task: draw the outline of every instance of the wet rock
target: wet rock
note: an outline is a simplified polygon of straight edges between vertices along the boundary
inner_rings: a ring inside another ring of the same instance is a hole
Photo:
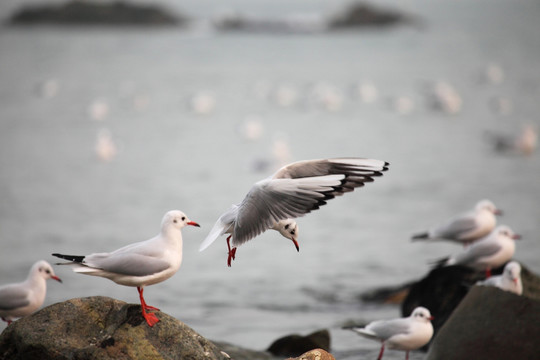
[[[52,305],[15,322],[4,330],[0,337],[0,360],[21,360],[113,359],[157,359],[224,360],[228,357],[215,345],[178,320],[162,312],[156,313],[161,322],[150,328],[141,315],[141,309],[139,305],[130,304],[106,297],[88,297],[74,299]]]
[[[412,18],[396,10],[384,9],[376,7],[364,2],[359,2],[350,5],[346,9],[329,20],[328,24],[329,28],[334,29],[354,28],[361,27],[388,26],[412,22]]]
[[[259,351],[243,348],[230,343],[214,341],[214,344],[222,351],[229,355],[231,359],[238,360],[270,360],[283,359],[281,358],[277,358],[268,352],[263,351]]]
[[[540,342],[536,341],[540,333],[540,301],[525,296],[521,296],[492,287],[480,286],[474,286],[455,310],[436,336],[433,341],[427,356],[427,360],[442,359],[450,360],[467,359],[487,359],[491,360],[508,359],[537,359],[540,352]]]
[[[282,356],[297,357],[306,352],[318,348],[329,351],[330,347],[330,335],[328,330],[322,329],[305,336],[294,334],[283,337],[276,340],[271,344],[267,351],[276,356]]]
[[[314,349],[303,354],[298,357],[294,358],[290,358],[286,360],[335,360],[334,356],[331,355],[331,354],[324,350],[320,349]]]
[[[438,331],[445,323],[468,293],[473,285],[479,280],[485,280],[485,273],[476,271],[466,267],[460,266],[447,266],[449,267],[436,268],[429,272],[427,276],[411,285],[408,295],[402,305],[402,315],[407,316],[418,306],[423,306],[429,309],[434,318],[432,322],[435,333],[434,338]],[[521,263],[522,268],[523,296],[534,299],[540,300],[540,277],[532,272]],[[504,265],[492,271],[493,276],[502,273]]]
[[[17,12],[9,19],[9,23],[17,25],[42,24],[67,25],[176,25],[185,23],[187,18],[175,16],[154,5],[141,5],[133,4],[122,1],[105,2],[97,1],[71,1],[66,3],[58,5],[45,4],[41,5],[34,4],[25,6]]]

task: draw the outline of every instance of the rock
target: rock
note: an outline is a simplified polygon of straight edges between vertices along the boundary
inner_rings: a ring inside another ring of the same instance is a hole
[[[140,306],[105,297],[89,297],[73,299],[44,308],[30,316],[18,320],[4,330],[0,337],[0,360],[20,360],[115,359],[158,359],[223,360],[228,358],[218,347],[178,320],[162,312],[155,313],[161,321],[153,327],[149,327],[143,319]]]
[[[423,306],[429,309],[434,318],[432,322],[435,333],[434,337],[468,293],[472,286],[479,280],[485,280],[485,273],[482,271],[478,272],[466,267],[460,266],[449,266],[431,270],[426,277],[412,284],[410,288],[409,293],[402,305],[402,316],[408,316],[418,306]],[[534,299],[540,300],[540,277],[532,272],[521,263],[522,269],[521,275],[524,289],[523,296]],[[502,273],[505,264],[497,269],[492,270],[493,275]]]
[[[137,5],[121,1],[105,2],[79,1],[72,1],[59,5],[28,5],[12,15],[9,22],[16,25],[41,24],[70,25],[173,25],[177,25],[185,23],[188,20],[182,17],[174,16],[154,5]]]
[[[312,333],[306,336],[302,336],[297,334],[289,335],[275,340],[270,346],[267,351],[276,356],[284,356],[295,357],[299,356],[307,351],[314,349],[319,348],[329,351],[330,345],[330,335],[328,330],[323,329]]]
[[[361,27],[388,26],[411,22],[411,18],[397,11],[378,8],[363,2],[357,2],[359,3],[352,4],[341,13],[336,15],[327,22],[330,29],[337,29]]]
[[[229,343],[221,342],[214,341],[214,344],[222,351],[229,355],[231,359],[238,360],[273,360],[278,359],[268,352],[252,350],[243,348]]]
[[[455,310],[436,336],[433,341],[427,356],[427,360],[442,359],[448,360],[469,359],[487,359],[491,360],[506,359],[537,359],[540,353],[540,344],[537,340],[540,333],[540,301],[501,290],[493,287],[479,286],[474,286]]]
[[[335,360],[334,356],[331,355],[331,354],[324,350],[320,349],[314,349],[303,354],[298,357],[294,358],[290,358],[286,360]]]
[[[405,284],[394,286],[383,287],[370,290],[365,292],[360,295],[360,300],[367,302],[372,302],[386,304],[401,304],[405,300],[409,293],[411,287],[414,282],[410,282]]]

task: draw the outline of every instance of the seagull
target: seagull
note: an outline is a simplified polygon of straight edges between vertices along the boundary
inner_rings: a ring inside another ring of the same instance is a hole
[[[227,265],[231,267],[231,260],[235,259],[237,247],[269,229],[277,230],[285,237],[293,242],[297,250],[299,250],[297,239],[298,231],[296,223],[290,220],[302,216],[323,205],[329,200],[346,192],[350,192],[368,182],[374,181],[373,177],[381,176],[383,171],[387,170],[388,163],[380,160],[357,158],[334,158],[332,159],[306,160],[292,163],[281,168],[271,176],[254,184],[241,203],[233,206],[219,218],[210,232],[200,246],[199,251],[203,251],[219,237],[225,234],[231,234],[227,237],[228,255]],[[233,244],[232,249],[230,244],[231,236]]]
[[[515,252],[515,240],[520,239],[521,235],[515,234],[507,225],[499,225],[490,234],[478,240],[465,249],[461,252],[453,256],[442,259],[436,262],[436,266],[463,265],[478,270],[486,270],[486,277],[490,277],[492,268],[498,267],[504,264],[512,258]]]
[[[178,270],[182,261],[182,238],[181,229],[187,225],[199,227],[197,223],[192,221],[182,212],[178,210],[173,210],[166,213],[162,220],[160,233],[154,237],[148,240],[131,244],[109,253],[95,253],[88,255],[67,255],[55,253],[51,255],[72,261],[58,265],[73,265],[73,271],[81,274],[104,277],[109,279],[120,285],[137,287],[142,309],[142,314],[147,323],[151,327],[160,321],[155,314],[146,311],[149,310],[160,310],[146,304],[143,295],[144,286],[160,283],[174,275]]]
[[[483,281],[477,282],[477,285],[494,286],[506,291],[512,292],[518,295],[522,295],[523,289],[520,273],[521,273],[521,267],[519,263],[515,261],[510,261],[505,266],[502,274],[497,276],[493,276]]]
[[[410,350],[415,350],[427,344],[432,337],[434,331],[431,322],[433,318],[427,308],[417,306],[409,317],[386,320],[380,320],[372,322],[363,328],[355,327],[351,329],[360,335],[373,340],[381,341],[381,348],[377,360],[381,360],[385,349],[385,344],[390,349],[402,350],[406,351],[406,359],[408,360]]]
[[[11,284],[5,285],[0,287],[0,317],[10,325],[14,319],[29,315],[41,307],[44,301],[46,294],[46,279],[53,279],[61,283],[61,279],[56,276],[51,265],[44,260],[40,260],[33,265],[26,280],[21,283]]]
[[[430,229],[429,231],[413,235],[412,240],[447,240],[467,245],[489,234],[496,227],[496,219],[495,215],[501,215],[502,211],[498,209],[490,200],[481,200],[476,205],[474,209],[461,214],[456,215],[445,222],[437,225]]]

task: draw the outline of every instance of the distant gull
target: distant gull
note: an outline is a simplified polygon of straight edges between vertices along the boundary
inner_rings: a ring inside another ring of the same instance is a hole
[[[110,130],[106,128],[101,128],[98,133],[95,146],[95,152],[98,159],[105,162],[109,162],[113,160],[116,156],[118,152],[117,147],[112,138]]]
[[[499,289],[521,295],[523,291],[523,288],[521,278],[521,267],[519,263],[515,261],[511,261],[506,264],[501,275],[489,277],[488,279],[478,282],[477,285],[492,286],[498,287]]]
[[[426,344],[431,340],[434,331],[431,322],[433,318],[427,308],[417,306],[409,317],[386,320],[380,320],[372,322],[362,328],[355,327],[351,329],[363,337],[381,342],[381,348],[377,360],[381,360],[386,346],[390,349],[393,349],[406,351],[406,359],[409,359],[409,351],[418,349]]]
[[[464,244],[468,244],[490,233],[496,226],[496,215],[502,214],[501,210],[497,209],[493,202],[486,200],[481,200],[476,205],[474,209],[454,216],[448,220],[431,228],[429,231],[413,235],[412,240],[448,240]]]
[[[289,232],[288,221],[317,209],[329,200],[346,192],[350,192],[368,182],[374,181],[374,177],[381,176],[383,171],[387,170],[388,163],[380,160],[357,158],[336,158],[332,159],[309,160],[296,162],[283,167],[270,177],[254,184],[242,202],[233,206],[219,218],[206,238],[200,246],[200,251],[204,250],[220,236],[230,234],[227,238],[227,245],[229,250],[227,264],[231,267],[231,262],[235,257],[237,247],[269,229],[279,230],[282,235],[291,240],[298,250],[297,233]],[[233,240],[233,249],[230,245],[231,236]]]
[[[95,253],[85,256],[77,255],[51,254],[55,256],[72,262],[62,264],[72,265],[74,272],[95,276],[105,277],[121,285],[137,287],[139,294],[142,310],[142,314],[149,326],[155,325],[159,320],[156,315],[146,310],[160,310],[146,304],[143,295],[144,286],[160,283],[174,275],[178,270],[182,261],[182,238],[181,229],[187,225],[198,226],[198,224],[188,219],[184,213],[178,210],[173,210],[166,213],[162,219],[160,234],[148,240],[131,244],[109,253]]]
[[[0,317],[9,324],[15,319],[29,315],[40,308],[44,301],[46,294],[46,279],[53,279],[62,283],[60,278],[56,276],[50,264],[44,260],[40,260],[33,265],[26,280],[21,283],[11,284],[5,285],[0,287]]]
[[[486,275],[488,278],[491,274],[491,269],[501,266],[513,258],[515,251],[515,240],[519,239],[521,235],[515,234],[507,225],[498,225],[491,233],[475,242],[458,254],[440,260],[436,262],[438,266],[461,265],[469,267],[478,270],[486,271]]]

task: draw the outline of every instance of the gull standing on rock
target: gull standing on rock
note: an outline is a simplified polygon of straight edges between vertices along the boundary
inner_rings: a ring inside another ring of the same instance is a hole
[[[497,276],[493,276],[485,280],[477,282],[477,285],[492,286],[498,287],[502,290],[507,291],[514,293],[518,295],[522,295],[523,289],[520,273],[521,273],[521,267],[519,263],[515,261],[510,261],[505,266],[502,274]]]
[[[46,294],[46,279],[53,279],[62,283],[60,278],[56,276],[50,264],[44,260],[40,260],[33,265],[26,280],[21,283],[11,284],[5,285],[0,287],[0,317],[9,324],[15,319],[29,315],[41,307],[44,301]]]
[[[355,327],[351,329],[363,337],[381,342],[381,348],[377,360],[381,360],[386,346],[390,349],[402,350],[406,351],[406,359],[409,359],[409,351],[418,349],[427,344],[432,337],[434,331],[431,322],[433,318],[427,308],[417,306],[409,317],[386,320],[380,320],[372,322],[362,328]]]
[[[178,270],[182,261],[182,238],[181,229],[187,225],[200,227],[198,223],[189,220],[185,214],[178,210],[173,210],[166,213],[162,219],[160,234],[148,240],[131,244],[109,253],[95,253],[84,256],[53,253],[52,255],[72,262],[61,264],[72,265],[74,272],[107,278],[121,285],[137,287],[139,294],[142,310],[142,315],[150,327],[160,321],[155,314],[147,312],[146,310],[160,310],[146,304],[143,295],[144,286],[160,283],[174,275]]]
[[[490,200],[482,200],[476,204],[474,209],[464,213],[456,215],[445,222],[435,226],[428,231],[414,235],[411,240],[445,240],[457,242],[466,245],[489,234],[496,227],[496,219],[495,215],[501,215],[502,211],[497,208]]]
[[[461,252],[453,256],[442,259],[436,262],[437,267],[438,266],[463,265],[477,270],[486,271],[486,277],[491,277],[491,269],[501,266],[513,258],[515,251],[515,240],[520,239],[520,235],[516,234],[506,225],[499,225],[490,234],[476,241]]]
[[[331,159],[309,160],[296,162],[283,167],[270,177],[254,184],[242,202],[238,205],[234,205],[220,217],[200,247],[200,251],[204,250],[220,236],[226,234],[231,234],[227,237],[228,255],[227,265],[231,267],[231,262],[235,257],[237,247],[269,229],[277,230],[285,237],[293,242],[298,251],[299,247],[297,240],[298,231],[296,223],[293,219],[304,215],[319,208],[329,200],[346,192],[350,192],[368,182],[374,181],[373,177],[381,176],[383,171],[387,170],[388,163],[380,160],[357,158],[335,158]],[[233,249],[230,245],[231,236],[233,240]]]

